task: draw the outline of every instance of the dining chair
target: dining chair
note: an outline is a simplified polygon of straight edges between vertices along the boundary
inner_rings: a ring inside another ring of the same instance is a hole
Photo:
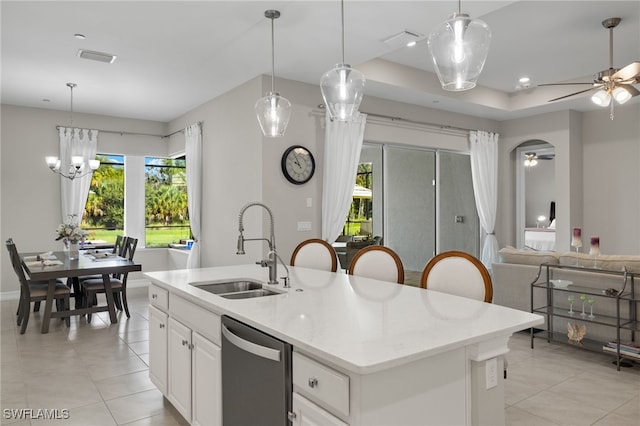
[[[492,282],[489,272],[479,259],[470,254],[460,251],[445,251],[431,258],[423,270],[420,283],[422,288],[448,293],[491,303],[493,296]]]
[[[302,242],[294,249],[290,263],[293,266],[297,266],[333,272],[337,271],[337,255],[334,248],[330,244],[323,240],[319,239],[309,239]]]
[[[20,334],[24,334],[26,330],[30,314],[30,308],[31,302],[38,302],[45,301],[47,297],[48,287],[48,282],[33,282],[26,277],[21,260],[14,242],[10,237],[5,243],[9,253],[11,263],[20,283],[20,293],[19,304],[17,312],[17,325],[21,326]],[[70,288],[61,282],[56,281],[54,295],[58,311],[69,310]],[[64,317],[67,326],[70,326],[70,316]]]
[[[117,308],[122,311],[124,309],[127,318],[130,318],[126,293],[126,288],[128,273],[116,274],[109,276],[109,280],[114,297],[114,302]],[[101,293],[105,293],[105,289],[103,277],[87,279],[81,282],[84,306],[90,308],[97,303],[97,294]],[[138,240],[137,238],[128,237],[124,237],[123,247],[121,255],[129,260],[133,260]],[[87,315],[87,320],[90,324],[92,315],[89,311]],[[122,300],[120,301],[120,295]]]
[[[481,261],[469,253],[454,250],[443,252],[433,257],[424,268],[421,278],[421,287],[482,301],[488,303],[492,303],[493,295],[493,289],[491,277],[487,269]],[[507,379],[508,362],[507,358],[503,355],[503,378]]]
[[[399,284],[404,284],[404,268],[401,260],[397,254],[391,249],[385,246],[379,245],[369,245],[356,252],[349,265],[348,274],[352,275],[368,277],[385,281],[396,282]]]

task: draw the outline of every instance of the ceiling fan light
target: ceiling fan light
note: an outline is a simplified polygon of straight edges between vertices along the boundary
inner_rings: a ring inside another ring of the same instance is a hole
[[[442,23],[431,32],[428,38],[428,46],[436,72],[444,90],[455,91],[467,90],[475,87],[478,78],[483,68],[488,52],[491,39],[491,30],[485,22],[475,19],[471,19],[467,13],[455,13],[450,19]]]
[[[620,86],[619,86],[615,88],[614,88],[612,92],[613,97],[617,103],[622,104],[626,103],[632,96],[630,92],[624,87]]]
[[[363,98],[364,91],[364,87],[366,80],[364,75],[359,71],[346,64],[337,64],[334,68],[326,72],[321,78],[320,85],[323,98],[332,120],[345,121],[350,121],[358,109]]]
[[[602,89],[599,89],[591,98],[592,102],[597,105],[602,107],[606,107],[610,105],[611,99],[611,95],[606,91]]]
[[[270,92],[264,97],[259,99],[255,105],[256,114],[262,131],[264,136],[269,137],[278,137],[283,136],[287,127],[291,114],[292,107],[290,101],[274,92]]]

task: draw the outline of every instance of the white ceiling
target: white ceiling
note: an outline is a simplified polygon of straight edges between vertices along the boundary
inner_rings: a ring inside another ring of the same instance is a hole
[[[2,28],[2,104],[69,110],[69,81],[78,85],[74,92],[74,111],[166,122],[261,74],[270,74],[270,21],[263,16],[266,9],[279,9],[283,16],[275,22],[276,76],[318,85],[320,76],[340,60],[340,2],[336,0],[242,1],[1,1]],[[611,1],[544,1],[462,1],[462,10],[490,25],[493,34],[488,58],[476,89],[455,93],[441,90],[428,55],[426,39],[413,48],[390,46],[381,41],[404,30],[426,35],[439,23],[447,19],[457,8],[457,1],[371,1],[349,0],[345,1],[346,62],[364,72],[368,79],[365,94],[500,120],[569,108],[581,111],[594,108],[586,94],[550,104],[545,101],[584,88],[580,86],[535,88],[537,84],[572,80],[590,82],[593,74],[609,67],[609,34],[600,21],[614,16],[623,18],[614,33],[614,66],[620,68],[640,58],[640,0]],[[80,48],[118,55],[113,65],[80,59],[75,55]],[[532,78],[531,88],[525,91],[516,87],[522,74]],[[74,39],[75,32],[87,35],[85,40]]]

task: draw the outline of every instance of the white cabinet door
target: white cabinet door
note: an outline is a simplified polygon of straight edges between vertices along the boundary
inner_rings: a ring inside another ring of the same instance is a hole
[[[169,318],[168,341],[168,360],[169,364],[168,371],[168,391],[167,398],[187,421],[191,423],[192,393],[192,376],[191,329],[172,318]]]
[[[292,421],[293,426],[347,426],[347,424],[302,396],[294,392],[293,395],[293,412],[296,416]]]
[[[167,376],[168,372],[167,353],[167,334],[168,315],[156,308],[149,305],[149,372],[150,378],[163,395],[167,395]]]
[[[192,370],[193,378],[193,414],[192,425],[213,426],[222,425],[221,394],[221,349],[216,345],[199,334],[195,332],[192,334],[193,340]]]

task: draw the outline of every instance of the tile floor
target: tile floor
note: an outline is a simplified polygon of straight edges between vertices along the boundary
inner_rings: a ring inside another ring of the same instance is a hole
[[[182,425],[186,423],[155,388],[148,378],[148,316],[146,288],[129,289],[131,319],[119,313],[119,323],[111,326],[106,313],[98,314],[89,325],[85,319],[72,318],[70,329],[58,320],[52,321],[50,334],[40,335],[40,313],[32,314],[26,334],[21,336],[15,324],[16,301],[0,301],[0,364],[2,423],[14,426],[52,424],[92,426],[113,425]],[[528,333],[518,333],[510,340],[509,375],[505,385],[506,418],[508,425],[561,425],[640,426],[640,363],[617,372],[608,355],[583,351],[566,345],[548,344],[542,339],[537,339],[535,349],[531,351]],[[11,419],[7,410],[20,408],[68,410],[68,420]]]

